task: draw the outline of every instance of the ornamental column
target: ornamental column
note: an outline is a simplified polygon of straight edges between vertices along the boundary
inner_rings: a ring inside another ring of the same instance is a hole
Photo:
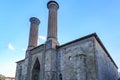
[[[30,31],[29,36],[28,49],[27,50],[33,49],[33,48],[37,46],[38,38],[38,29],[40,22],[40,20],[38,18],[32,17],[30,19]]]
[[[58,3],[54,1],[49,1],[47,5],[47,7],[49,10],[48,23],[48,30],[47,37],[47,41],[51,41],[52,46],[50,47],[54,48],[56,47],[57,44],[58,46],[57,35],[57,11],[59,7]]]

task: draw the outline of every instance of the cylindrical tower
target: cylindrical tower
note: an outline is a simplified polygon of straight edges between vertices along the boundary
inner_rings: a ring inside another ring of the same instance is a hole
[[[57,44],[58,46],[57,35],[57,11],[59,7],[58,3],[55,1],[49,1],[47,5],[47,7],[49,10],[48,23],[48,30],[47,37],[47,41],[52,41],[52,48],[54,48]]]
[[[53,39],[57,40],[57,11],[59,7],[58,3],[54,1],[49,1],[47,5],[47,6],[49,10],[48,24],[48,30],[47,39],[49,40]]]
[[[40,20],[38,18],[32,17],[30,19],[30,31],[29,36],[28,49],[26,50],[29,50],[37,46],[38,38],[38,29],[40,22]]]

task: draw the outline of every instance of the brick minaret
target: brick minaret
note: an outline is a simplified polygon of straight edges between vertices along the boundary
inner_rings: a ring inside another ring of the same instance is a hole
[[[57,44],[58,46],[57,35],[57,11],[59,7],[58,3],[54,1],[49,1],[47,5],[47,6],[49,10],[48,24],[48,30],[47,37],[47,41],[51,41],[52,42],[52,46],[50,47],[55,48],[56,46]]]
[[[38,18],[32,17],[30,19],[30,31],[29,36],[28,49],[26,50],[29,50],[37,46],[38,38],[38,29],[40,21]]]

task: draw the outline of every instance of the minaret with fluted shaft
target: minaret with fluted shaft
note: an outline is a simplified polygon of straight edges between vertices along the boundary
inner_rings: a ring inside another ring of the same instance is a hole
[[[39,19],[35,17],[31,17],[30,20],[30,31],[29,36],[28,49],[27,50],[33,49],[33,48],[37,46],[38,40],[38,29],[40,22],[40,20]]]
[[[56,45],[58,45],[57,36],[57,11],[59,7],[58,3],[54,1],[49,1],[47,5],[47,6],[49,10],[48,23],[48,30],[47,37],[47,41],[51,40],[52,42],[52,48],[55,48]]]

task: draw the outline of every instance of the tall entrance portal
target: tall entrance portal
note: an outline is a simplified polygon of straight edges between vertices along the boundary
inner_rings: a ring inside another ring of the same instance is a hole
[[[36,59],[36,60],[33,67],[32,74],[32,80],[39,80],[40,70],[40,64],[38,59]]]

